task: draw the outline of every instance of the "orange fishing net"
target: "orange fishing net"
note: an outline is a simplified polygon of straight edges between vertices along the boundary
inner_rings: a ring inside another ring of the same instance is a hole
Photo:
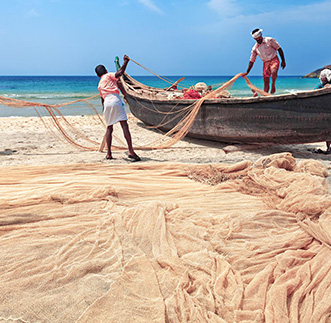
[[[331,322],[331,200],[325,180],[326,168],[317,161],[297,162],[289,153],[265,157],[254,163],[246,161],[233,165],[196,165],[168,164],[120,165],[73,165],[37,167],[8,167],[0,169],[0,243],[0,320],[6,322],[245,322]],[[214,178],[212,185],[205,185]]]
[[[74,110],[75,106],[82,103],[86,106],[91,108],[92,113],[104,128],[106,128],[103,118],[99,114],[95,107],[90,101],[100,95],[96,95],[85,99],[77,100],[55,105],[50,105],[41,103],[24,101],[0,96],[0,104],[15,108],[33,107],[47,129],[49,129],[55,135],[69,143],[79,148],[86,150],[91,150],[95,151],[100,144],[100,143],[90,139],[84,135],[83,129],[79,129],[70,123],[61,112],[61,108],[70,106]],[[45,118],[45,112],[49,118]]]
[[[105,138],[102,139],[103,132],[99,141],[91,139],[85,135],[83,129],[79,129],[70,123],[61,111],[61,108],[66,108],[71,107],[73,110],[77,104],[83,104],[88,107],[90,107],[92,112],[103,127],[103,129],[107,129],[102,116],[100,116],[96,108],[92,102],[99,95],[96,95],[89,98],[53,105],[24,101],[0,96],[0,104],[15,108],[33,107],[45,126],[55,135],[72,145],[84,150],[93,150],[91,151],[103,150],[105,143]],[[194,121],[196,116],[205,100],[215,98],[225,90],[231,88],[235,81],[242,76],[241,72],[230,80],[215,90],[194,102],[180,111],[176,111],[174,118],[181,116],[181,119],[176,126],[165,134],[162,138],[150,143],[143,144],[135,143],[135,146],[140,149],[164,149],[172,146],[187,135]],[[126,149],[126,144],[118,136],[114,135],[114,140],[113,147],[116,149]],[[263,95],[268,95],[268,94],[252,85],[245,75],[244,78],[251,89]],[[45,111],[50,118],[47,119],[43,116]],[[160,124],[154,127],[157,128],[164,126],[164,124]],[[172,115],[173,111],[169,111],[168,115]],[[171,122],[171,118],[166,122]]]

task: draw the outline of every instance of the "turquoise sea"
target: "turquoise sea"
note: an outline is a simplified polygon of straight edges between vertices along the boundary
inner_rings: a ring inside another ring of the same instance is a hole
[[[3,96],[20,100],[42,103],[55,104],[69,102],[74,100],[87,98],[92,96],[98,94],[97,87],[99,79],[95,76],[0,76],[0,96]],[[279,76],[276,85],[278,94],[289,93],[311,90],[319,83],[319,79],[313,79],[301,78],[301,76]],[[178,84],[184,87],[188,87],[202,81],[216,89],[234,76],[185,76],[185,80]],[[0,105],[0,117],[23,116],[36,116],[36,111],[32,108],[13,108]],[[252,95],[251,91],[247,86],[243,78],[239,78],[230,90],[231,95],[236,97]],[[154,76],[133,76],[139,81],[147,85],[162,88],[169,87],[168,83]],[[65,115],[77,115],[92,114],[91,110],[84,104],[76,104],[75,106],[60,110]],[[263,81],[261,76],[249,76],[250,81],[256,86],[263,89]],[[102,109],[99,98],[92,100],[92,102],[101,114]],[[183,76],[166,76],[166,78],[174,82]]]

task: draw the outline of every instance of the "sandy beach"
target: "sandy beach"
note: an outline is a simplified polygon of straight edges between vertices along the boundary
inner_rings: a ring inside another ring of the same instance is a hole
[[[231,145],[223,143],[186,138],[169,149],[151,150],[140,150],[138,146],[146,146],[163,135],[156,131],[147,129],[144,124],[129,114],[129,123],[134,146],[142,159],[142,164],[152,162],[207,163],[222,163],[231,164],[245,160],[255,161],[264,156],[284,152],[290,152],[298,161],[309,159],[317,160],[324,164],[327,168],[331,170],[331,155],[316,154],[310,151],[314,148],[320,148],[325,150],[325,142],[320,142],[307,144],[287,145],[241,145],[237,144]],[[74,163],[94,163],[123,164],[130,163],[126,150],[114,150],[114,160],[108,161],[104,159],[105,153],[81,150],[69,144],[60,137],[57,132],[51,132],[46,128],[38,117],[12,117],[8,118],[0,118],[0,166],[27,165],[65,164]],[[66,119],[90,138],[100,142],[105,132],[105,128],[95,116],[73,116]],[[121,141],[114,139],[113,143],[126,146],[119,123],[114,128],[114,133]]]
[[[22,117],[0,118],[0,245],[0,322],[211,322],[331,322],[330,298],[331,294],[331,208],[330,183],[331,155],[311,153],[312,148],[325,149],[325,142],[295,145],[243,146],[197,140],[188,138],[165,150],[135,149],[143,161],[131,163],[125,150],[115,150],[111,161],[105,159],[105,152],[81,150],[63,141],[56,133],[46,128],[39,118]],[[92,115],[66,118],[89,138],[100,142],[106,129]],[[128,117],[134,145],[146,145],[162,135],[147,128],[133,117]],[[121,128],[116,126],[117,143],[121,145]]]
[[[39,117],[11,117],[9,118],[0,118],[0,166],[38,165],[89,163],[103,163],[111,165],[132,163],[127,154],[124,138],[119,124],[115,125],[113,144],[124,147],[124,150],[114,148],[113,153],[114,160],[106,161],[104,152],[83,150],[73,146],[63,139],[53,127],[47,128]],[[161,133],[155,130],[148,129],[145,125],[129,113],[129,124],[134,146],[141,159],[141,164],[154,162],[159,163],[171,162],[178,163],[209,164],[219,163],[234,164],[246,160],[254,162],[262,157],[283,152],[289,152],[298,161],[313,159],[321,162],[327,169],[331,171],[331,155],[318,154],[311,152],[315,148],[325,149],[325,142],[319,142],[306,144],[276,145],[265,144],[259,145],[250,145],[230,144],[187,138],[177,143],[173,147],[166,149],[147,150],[138,148],[147,145],[162,137]],[[96,116],[69,116],[68,120],[73,126],[81,131],[89,138],[101,142],[105,129]],[[330,176],[328,182],[331,183]],[[47,117],[43,119],[51,119]]]

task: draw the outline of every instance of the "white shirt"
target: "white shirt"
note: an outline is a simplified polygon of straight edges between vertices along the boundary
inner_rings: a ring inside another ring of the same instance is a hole
[[[263,37],[263,40],[261,44],[257,43],[253,46],[251,53],[250,61],[254,63],[258,54],[259,58],[260,57],[263,62],[269,61],[277,56],[277,51],[280,47],[280,46],[276,40],[270,37]]]

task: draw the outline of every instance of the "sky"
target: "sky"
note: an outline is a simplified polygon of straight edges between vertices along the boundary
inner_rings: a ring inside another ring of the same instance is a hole
[[[330,27],[331,7],[331,0],[176,0],[0,0],[0,75],[94,75],[94,67],[99,64],[105,65],[109,71],[114,70],[114,57],[119,55],[121,63],[124,54],[156,73],[162,75],[234,75],[247,70],[251,49],[255,42],[249,33],[256,28],[263,28],[263,36],[269,36],[277,39],[285,54],[287,66],[279,75],[303,75],[331,63],[331,41],[328,32]],[[126,71],[132,75],[150,75],[147,71],[130,61]],[[258,57],[250,75],[261,75],[262,65]]]

